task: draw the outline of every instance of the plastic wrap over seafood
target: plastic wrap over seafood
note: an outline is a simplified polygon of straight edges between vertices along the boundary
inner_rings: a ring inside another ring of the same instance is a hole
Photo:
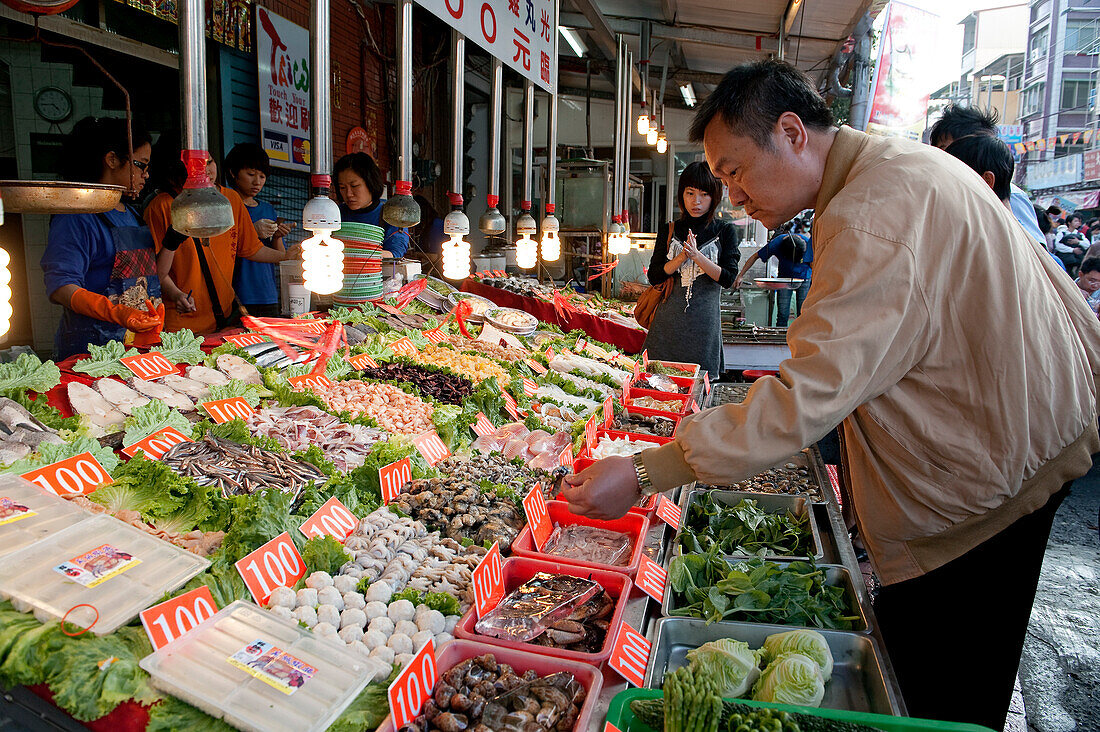
[[[550,433],[544,430],[529,431],[522,423],[510,423],[501,427],[493,434],[477,438],[472,445],[472,449],[488,454],[496,452],[502,453],[506,460],[521,458],[529,466],[546,470],[553,470],[558,464],[558,459],[562,452],[572,441],[571,435],[567,432]]]
[[[480,634],[518,642],[528,642],[541,635],[556,622],[568,617],[578,606],[582,605],[601,591],[599,585],[594,581],[574,576],[539,573],[503,598],[496,607],[479,620],[475,626],[475,631]]]
[[[628,534],[597,527],[575,524],[555,527],[543,549],[543,553],[574,559],[613,566],[624,566],[629,564],[635,543]]]

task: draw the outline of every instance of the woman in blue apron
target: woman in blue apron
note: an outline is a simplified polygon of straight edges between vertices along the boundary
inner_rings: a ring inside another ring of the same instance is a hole
[[[116,208],[101,214],[59,214],[52,217],[46,249],[41,261],[46,289],[51,300],[64,308],[55,343],[58,361],[115,339],[141,346],[157,343],[164,319],[152,236],[136,211],[122,202]],[[125,121],[120,119],[98,119],[88,117],[76,124],[65,145],[66,179],[74,181],[124,186],[126,199],[137,195],[147,178],[152,143],[148,133],[133,131],[133,156],[128,154]]]

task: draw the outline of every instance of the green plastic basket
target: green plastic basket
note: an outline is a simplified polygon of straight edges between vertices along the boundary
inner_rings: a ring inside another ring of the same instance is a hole
[[[989,728],[975,724],[944,722],[900,717],[870,713],[814,708],[737,699],[732,701],[752,706],[774,708],[836,720],[866,725],[887,732],[993,732]],[[664,695],[660,689],[628,689],[616,695],[610,703],[607,720],[622,732],[658,732],[636,718],[629,705],[632,700],[660,698]]]

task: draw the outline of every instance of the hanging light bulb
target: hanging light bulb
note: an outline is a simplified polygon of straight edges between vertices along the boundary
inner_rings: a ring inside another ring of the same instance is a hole
[[[525,200],[523,211],[516,224],[516,230],[519,237],[516,241],[516,254],[517,266],[523,269],[530,269],[536,267],[538,254],[538,243],[531,238],[537,231],[537,223],[530,213],[530,202]]]
[[[443,225],[444,234],[450,237],[442,246],[443,277],[450,280],[462,280],[469,276],[471,270],[470,259],[471,252],[469,242],[464,238],[470,233],[470,223],[468,217],[462,210],[463,198],[459,193],[449,192],[448,196],[452,206],[451,212],[444,218]]]
[[[668,144],[663,125],[661,127],[656,145],[657,152],[660,154],[665,154],[667,150]]]
[[[543,261],[552,262],[558,261],[560,257],[560,241],[558,235],[560,229],[560,225],[554,214],[555,208],[555,204],[546,204],[546,215],[542,221],[541,226],[543,234],[541,242],[541,253]]]
[[[303,227],[314,234],[302,243],[304,286],[312,292],[319,294],[331,294],[340,290],[343,284],[343,242],[331,234],[341,226],[341,218],[338,205],[327,195],[332,181],[329,175],[313,175],[310,180],[315,193],[303,209]]]
[[[648,131],[646,137],[647,143],[651,145],[656,145],[660,136],[656,127],[651,127]]]
[[[621,217],[617,215],[613,217],[613,224],[609,227],[608,246],[608,253],[616,256],[624,254],[628,252],[630,239],[625,233],[624,228],[621,223]]]
[[[637,129],[639,134],[644,135],[648,133],[650,120],[644,98],[641,104],[641,112],[637,121]]]
[[[0,336],[6,335],[10,327],[10,320],[13,314],[13,310],[11,302],[12,292],[10,287],[11,275],[9,268],[10,257],[5,249],[0,248]],[[0,214],[0,223],[2,223],[2,214]]]

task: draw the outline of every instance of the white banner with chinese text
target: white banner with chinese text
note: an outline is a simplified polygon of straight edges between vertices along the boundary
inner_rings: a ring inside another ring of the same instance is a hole
[[[311,73],[309,62],[310,41],[307,29],[292,23],[262,7],[256,6],[256,25],[258,80],[262,145],[274,166],[308,172],[310,168],[310,95]]]

